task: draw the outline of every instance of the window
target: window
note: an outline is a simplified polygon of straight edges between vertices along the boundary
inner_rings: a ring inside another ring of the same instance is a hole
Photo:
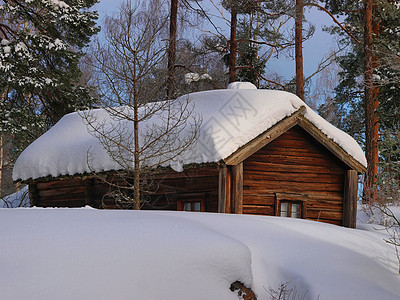
[[[276,216],[296,218],[302,218],[307,219],[306,203],[307,199],[308,198],[306,194],[284,193],[275,193],[276,200],[275,205],[275,214]]]
[[[280,201],[280,216],[283,217],[301,218],[302,216],[301,212],[302,210],[302,206],[301,202],[296,202],[287,200],[284,200]]]
[[[180,194],[177,200],[177,210],[180,211],[205,212],[205,195],[201,193],[201,197],[196,197],[199,195],[195,194]]]
[[[184,202],[183,205],[183,209],[181,210],[186,211],[201,211],[201,202]]]

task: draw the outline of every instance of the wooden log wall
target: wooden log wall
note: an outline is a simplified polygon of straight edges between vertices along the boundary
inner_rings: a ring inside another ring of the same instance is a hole
[[[89,190],[94,181],[88,177],[86,178],[64,178],[60,180],[59,179],[48,181],[40,181],[29,184],[30,190],[35,191],[35,201],[30,204],[42,207],[81,207],[87,205],[95,206],[91,197],[92,195]]]
[[[178,200],[187,201],[199,202],[203,200],[205,203],[205,212],[218,212],[218,196],[219,170],[217,166],[213,166],[211,167],[201,167],[189,169],[180,173],[172,171],[164,172],[154,176],[154,180],[157,185],[157,190],[153,192],[154,197],[158,197],[157,205],[164,207],[170,203],[170,210],[177,210],[176,204]],[[152,207],[143,207],[146,209],[152,209]]]
[[[343,200],[345,173],[348,167],[338,159],[300,127],[295,126],[272,142],[267,145],[244,161],[243,196],[243,213],[266,215],[276,215],[276,193],[301,194],[307,194],[306,206],[308,219],[320,221],[339,225],[343,225]]]
[[[205,201],[205,210],[208,212],[218,212],[218,184],[219,170],[217,166],[208,166],[188,169],[182,172],[176,172],[171,170],[162,172],[152,175],[152,182],[154,187],[149,193],[145,194],[146,199],[154,200],[152,205],[145,205],[143,209],[162,209],[177,210],[177,200],[190,201]],[[34,200],[32,204],[42,207],[81,207],[87,205],[97,208],[118,208],[113,198],[107,194],[114,188],[99,178],[91,176],[84,176],[82,177],[70,177],[48,180],[39,181],[30,183],[30,190]],[[117,185],[122,185],[126,184],[125,180],[119,177],[114,175],[110,172],[107,179]]]

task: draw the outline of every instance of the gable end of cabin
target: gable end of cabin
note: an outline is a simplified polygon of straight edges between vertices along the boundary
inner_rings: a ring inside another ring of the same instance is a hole
[[[220,210],[226,212],[302,218],[355,228],[357,184],[357,171],[352,169],[332,153],[299,125],[296,125],[236,165],[228,166],[220,171],[220,183],[225,184],[225,189],[220,186],[220,193],[221,197]]]

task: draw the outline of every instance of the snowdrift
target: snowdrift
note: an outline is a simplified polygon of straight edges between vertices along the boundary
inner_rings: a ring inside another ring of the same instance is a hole
[[[284,218],[198,213],[146,211],[118,211],[86,209],[0,209],[0,265],[1,299],[17,299],[238,299],[237,295],[229,290],[231,283],[238,280],[251,287],[260,299],[270,299],[269,288],[277,290],[281,283],[288,283],[289,287],[295,289],[297,296],[308,299],[400,299],[400,278],[397,272],[397,261],[393,248],[384,242],[380,233],[351,229],[310,221]]]

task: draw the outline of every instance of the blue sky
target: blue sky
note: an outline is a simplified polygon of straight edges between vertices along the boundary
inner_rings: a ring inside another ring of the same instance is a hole
[[[319,62],[330,53],[331,50],[334,46],[334,36],[322,31],[323,26],[330,26],[334,24],[330,17],[325,13],[320,11],[317,8],[305,9],[306,18],[315,26],[315,33],[313,37],[305,42],[303,46],[304,68],[304,73],[305,77],[313,73],[317,68]],[[294,61],[281,55],[280,58],[271,60],[268,62],[267,67],[269,71],[277,73],[287,80],[291,78],[295,75],[295,68]],[[99,12],[101,20],[106,14],[118,12],[120,3],[124,0],[100,0],[100,3],[96,4],[96,8]],[[203,4],[209,2],[208,0],[203,0]],[[219,0],[216,1],[218,4]]]

